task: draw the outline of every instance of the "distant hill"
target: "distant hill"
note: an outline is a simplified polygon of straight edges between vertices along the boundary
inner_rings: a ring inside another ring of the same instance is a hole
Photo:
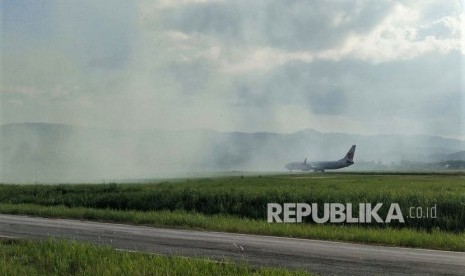
[[[350,169],[357,169],[357,163],[362,164],[369,162],[379,164],[387,164],[404,160],[430,162],[438,162],[446,160],[463,160],[465,145],[465,141],[434,136],[418,135],[362,135],[339,133],[323,133],[310,129],[287,134],[263,132],[250,133],[238,132],[220,132],[202,129],[195,129],[178,131],[152,130],[130,131],[40,123],[23,123],[0,125],[0,182],[28,182],[61,181],[140,177],[154,177],[187,171],[244,170],[282,170],[285,162],[303,160],[306,156],[310,160],[334,160],[342,157],[353,143],[358,145],[355,157],[356,164]]]
[[[465,151],[462,151],[458,152],[451,154],[448,155],[446,160],[461,160],[465,161]]]

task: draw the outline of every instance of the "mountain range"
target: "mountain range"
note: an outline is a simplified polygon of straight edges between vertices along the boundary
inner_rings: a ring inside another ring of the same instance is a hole
[[[284,164],[291,161],[303,161],[305,157],[312,161],[338,159],[343,157],[352,144],[356,144],[355,163],[350,169],[357,169],[357,163],[372,162],[379,164],[392,164],[407,160],[417,162],[439,162],[447,160],[465,160],[465,141],[437,136],[423,135],[404,135],[394,134],[364,135],[341,133],[324,133],[311,129],[307,129],[292,133],[247,132],[221,132],[207,129],[167,130],[120,130],[45,123],[19,123],[0,125],[0,182],[30,182],[87,180],[144,177],[155,177],[189,171],[230,171],[235,170],[258,171],[284,171]]]

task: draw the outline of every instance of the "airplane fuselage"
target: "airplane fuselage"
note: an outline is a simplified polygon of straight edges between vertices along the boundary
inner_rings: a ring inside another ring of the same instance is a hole
[[[317,171],[321,171],[334,169],[338,169],[342,168],[347,167],[353,164],[355,162],[352,162],[344,160],[340,160],[336,161],[327,161],[311,162],[310,165],[312,166],[312,170]]]
[[[321,171],[334,169],[338,169],[342,168],[347,167],[353,164],[353,162],[348,162],[344,161],[322,161],[312,162],[305,164],[301,162],[295,162],[289,163],[285,166],[288,170],[307,171],[312,170],[317,171]]]
[[[335,161],[327,161],[307,162],[307,159],[304,160],[304,162],[294,162],[286,164],[285,168],[291,171],[296,170],[303,171],[307,171],[312,170],[316,172],[319,171],[324,172],[325,170],[329,170],[338,169],[350,166],[354,163],[353,159],[356,145],[353,145],[348,152],[345,157],[339,160]]]

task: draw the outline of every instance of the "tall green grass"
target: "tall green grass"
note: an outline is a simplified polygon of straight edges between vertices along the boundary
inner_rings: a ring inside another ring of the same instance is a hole
[[[134,252],[118,251],[108,246],[98,246],[94,244],[51,240],[43,242],[0,240],[0,271],[2,275],[310,275],[303,271],[292,271],[276,268],[256,268],[243,264],[237,264],[222,262],[216,262],[206,259],[191,259],[179,257],[170,257]]]
[[[152,211],[159,210],[185,210],[210,215],[228,215],[253,219],[265,219],[267,203],[301,202],[322,204],[334,202],[343,203],[352,203],[357,213],[359,203],[383,203],[384,207],[394,203],[399,203],[405,216],[411,207],[428,207],[437,206],[438,215],[437,219],[406,219],[406,224],[381,224],[365,225],[369,227],[382,227],[411,228],[431,231],[435,230],[448,231],[459,233],[465,231],[465,175],[378,175],[318,174],[300,175],[211,178],[147,184],[57,185],[0,185],[0,203],[20,204],[25,203],[47,206],[63,205],[69,207],[81,207],[102,209]],[[381,218],[386,216],[387,208],[383,208],[380,212]]]

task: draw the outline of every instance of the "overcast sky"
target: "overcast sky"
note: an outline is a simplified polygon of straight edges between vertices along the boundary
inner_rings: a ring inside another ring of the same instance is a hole
[[[178,129],[199,127],[222,130],[290,132],[310,128],[325,132],[426,134],[465,138],[465,87],[464,72],[465,38],[464,1],[245,1],[182,0],[144,1],[84,1],[0,0],[2,15],[0,102],[2,124],[13,122],[46,122],[129,129],[165,128]]]

